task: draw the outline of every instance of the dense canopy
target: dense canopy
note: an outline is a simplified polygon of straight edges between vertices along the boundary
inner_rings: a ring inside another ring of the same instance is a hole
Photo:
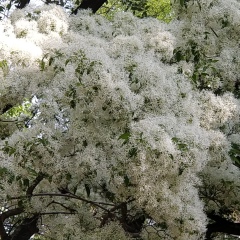
[[[69,16],[61,7],[53,5],[35,6],[30,5],[23,9],[17,9],[0,22],[0,132],[0,202],[1,210],[0,235],[2,240],[26,240],[35,234],[42,239],[105,239],[172,239],[183,240],[210,239],[218,232],[240,235],[239,216],[239,191],[240,183],[239,158],[240,131],[239,82],[240,57],[239,42],[240,2],[236,0],[205,1],[176,1],[173,8],[176,19],[167,24],[154,18],[138,18],[129,12],[117,12],[111,20],[87,10],[79,10],[77,14]]]

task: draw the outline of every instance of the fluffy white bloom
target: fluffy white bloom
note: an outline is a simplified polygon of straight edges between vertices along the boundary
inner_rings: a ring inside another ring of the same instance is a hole
[[[51,31],[56,32],[57,32],[62,35],[66,33],[68,28],[68,20],[62,8],[58,7],[55,6],[54,8],[50,7],[45,7],[41,12],[39,16],[39,18],[37,22],[38,24],[39,31],[43,33],[50,33]]]
[[[204,210],[213,208],[207,199],[201,200],[203,193],[201,187],[206,182],[211,188],[223,179],[233,179],[239,175],[231,163],[228,152],[231,148],[231,139],[236,142],[239,137],[239,129],[231,136],[239,120],[239,102],[229,93],[218,96],[209,91],[200,91],[194,88],[189,79],[193,74],[195,66],[191,59],[186,59],[177,64],[170,64],[175,46],[189,47],[186,38],[193,37],[205,53],[210,49],[224,60],[219,61],[219,65],[229,64],[235,54],[232,47],[223,49],[223,42],[219,43],[220,50],[214,47],[214,38],[203,42],[202,36],[204,23],[207,19],[201,19],[194,5],[188,9],[193,21],[187,20],[166,25],[153,19],[138,19],[129,13],[118,13],[111,23],[100,16],[92,15],[86,10],[75,16],[68,17],[59,7],[49,7],[39,8],[39,12],[35,18],[25,19],[21,11],[17,11],[12,17],[12,24],[6,21],[0,24],[1,41],[0,46],[1,61],[6,60],[10,69],[1,74],[0,99],[1,111],[9,103],[16,105],[21,103],[25,97],[31,100],[33,96],[38,99],[38,113],[29,121],[30,127],[1,131],[2,147],[0,167],[10,169],[20,179],[33,179],[37,172],[43,172],[48,176],[36,187],[36,192],[56,192],[59,185],[66,185],[80,196],[85,196],[88,184],[91,188],[89,199],[99,201],[126,202],[133,196],[135,201],[131,202],[131,209],[133,216],[142,210],[154,221],[165,228],[159,236],[180,239],[202,239],[206,229],[207,222]],[[76,199],[69,199],[67,207],[77,209],[78,214],[64,217],[45,215],[43,219],[43,232],[55,239],[65,239],[70,234],[72,239],[129,239],[122,227],[113,221],[98,229],[103,216],[94,204],[86,204]],[[64,199],[58,196],[59,204],[55,206],[48,197],[36,198],[27,206],[28,211],[60,211]],[[24,195],[24,184],[19,180],[10,184],[4,175],[2,187],[9,196]],[[227,195],[228,186],[222,185],[222,199]],[[234,193],[225,204],[229,206],[234,200]],[[204,11],[207,11],[209,1],[203,1]],[[180,32],[179,27],[186,35],[179,37]],[[44,226],[51,226],[51,231],[47,231]],[[216,34],[222,34],[219,28]],[[61,228],[62,232],[54,230]],[[5,31],[7,25],[10,30]],[[238,71],[235,64],[234,71]]]
[[[238,102],[232,95],[233,94],[225,94],[221,97],[217,96],[210,92],[204,92],[201,97],[203,102],[203,113],[202,120],[203,118],[202,124],[203,124],[207,127],[211,127],[212,129],[221,127],[222,126],[228,121],[238,116],[239,109]],[[237,119],[234,120],[237,121]]]
[[[42,52],[41,48],[40,48],[33,43],[24,39],[19,39],[10,37],[6,37],[4,35],[1,39],[0,48],[0,52],[2,60],[6,60],[7,59],[9,63],[11,63],[15,65],[19,65],[28,66],[33,64],[35,63],[33,62],[42,57]]]
[[[239,23],[240,9],[240,5],[239,1],[232,0],[226,1],[222,0],[216,1],[211,0],[201,1],[188,1],[185,11],[178,10],[181,9],[180,4],[173,3],[176,12],[180,12],[181,18],[186,20],[184,21],[175,22],[175,25],[170,26],[175,33],[176,41],[176,46],[180,46],[185,58],[189,59],[189,53],[193,53],[192,58],[197,55],[197,56],[194,60],[201,73],[201,71],[208,75],[203,77],[210,89],[219,89],[230,90],[234,89],[234,85],[238,80],[238,74],[240,61],[239,38],[240,28]],[[209,80],[209,74],[216,77]],[[214,83],[211,83],[213,79]]]
[[[151,36],[149,41],[149,45],[154,48],[155,51],[161,54],[163,54],[163,58],[170,59],[171,59],[173,55],[174,45],[174,39],[170,32],[161,32],[156,35],[155,33],[154,36]]]

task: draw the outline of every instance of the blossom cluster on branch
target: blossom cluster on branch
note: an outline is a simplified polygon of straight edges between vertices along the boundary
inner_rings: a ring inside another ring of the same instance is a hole
[[[236,19],[239,15],[239,2],[231,0],[226,4],[235,3],[235,8],[226,12],[229,25],[219,28],[217,17],[224,4],[220,0],[210,6],[212,1],[206,0],[201,6],[189,3],[187,18],[166,24],[152,18],[138,19],[130,13],[119,13],[110,21],[87,10],[70,17],[58,6],[45,6],[33,9],[15,10],[10,17],[0,23],[0,111],[1,138],[0,165],[0,199],[2,215],[18,209],[18,218],[11,218],[0,227],[0,236],[4,239],[5,234],[14,235],[10,226],[19,223],[19,219],[38,220],[39,233],[54,239],[129,239],[136,236],[146,239],[204,239],[208,224],[207,213],[230,209],[239,210],[240,171],[232,162],[230,151],[233,144],[239,144],[239,100],[231,92],[239,79],[239,48],[235,45],[238,36],[233,30],[240,31]],[[6,106],[17,106],[27,100],[31,102],[28,115],[22,115],[12,118],[7,117]],[[215,94],[222,82],[221,94]]]

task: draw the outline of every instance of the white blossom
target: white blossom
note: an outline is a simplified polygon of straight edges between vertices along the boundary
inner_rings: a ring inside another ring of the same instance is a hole
[[[49,176],[36,187],[36,192],[40,193],[57,191],[58,186],[67,186],[81,196],[85,194],[84,185],[91,184],[91,200],[105,201],[100,186],[104,185],[113,194],[116,202],[125,202],[133,195],[135,200],[131,204],[134,214],[142,209],[156,223],[166,225],[166,229],[160,233],[159,238],[192,239],[204,239],[207,223],[206,210],[217,210],[218,206],[202,197],[202,186],[221,187],[221,198],[226,206],[231,206],[238,197],[239,182],[232,184],[234,190],[232,194],[228,195],[229,186],[218,182],[232,181],[239,177],[238,171],[231,162],[229,155],[231,143],[239,141],[239,129],[232,133],[239,122],[239,102],[230,92],[217,96],[210,90],[198,91],[189,78],[193,76],[195,64],[192,59],[173,64],[171,61],[176,47],[189,48],[187,38],[194,39],[200,50],[210,54],[217,54],[219,60],[214,67],[223,69],[221,76],[224,86],[230,86],[239,72],[239,51],[236,46],[236,34],[230,31],[234,44],[226,48],[227,37],[217,21],[210,26],[210,11],[216,17],[221,17],[218,10],[223,8],[230,17],[234,16],[233,25],[237,29],[238,12],[239,2],[231,0],[237,9],[226,10],[222,0],[219,8],[212,7],[208,10],[210,0],[202,3],[205,18],[200,14],[195,5],[189,7],[188,18],[165,25],[153,19],[138,19],[129,13],[117,13],[111,23],[99,15],[93,15],[88,11],[82,11],[76,16],[69,17],[57,6],[38,7],[39,13],[28,20],[20,9],[12,14],[11,21],[5,20],[0,23],[0,61],[6,60],[10,68],[7,74],[0,73],[0,107],[1,111],[8,102],[15,106],[22,103],[24,99],[36,98],[38,113],[30,122],[30,127],[17,127],[8,132],[4,130],[1,136],[0,168],[12,170],[16,179],[34,179],[36,173],[42,172]],[[56,210],[49,202],[49,197],[35,198],[25,208],[30,212],[45,211],[41,232],[53,239],[64,239],[70,234],[72,239],[130,239],[116,219],[102,228],[98,228],[101,219],[93,204],[86,204],[74,199],[69,199],[67,207],[77,209],[78,214],[61,217],[57,215],[47,215],[48,211]],[[12,197],[24,195],[24,184],[17,181],[9,182],[6,176],[1,181],[1,194]],[[202,34],[213,27],[221,40],[215,47],[215,38],[203,40]],[[143,239],[157,239],[156,235],[150,236],[142,232]],[[18,123],[23,123],[27,116],[23,114],[18,118]],[[62,204],[63,199],[58,197],[58,201]]]

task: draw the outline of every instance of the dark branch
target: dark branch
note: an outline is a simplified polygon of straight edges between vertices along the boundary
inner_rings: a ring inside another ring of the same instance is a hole
[[[31,236],[39,231],[37,227],[37,222],[39,217],[40,216],[35,214],[33,217],[29,218],[25,218],[15,229],[12,235],[8,237],[8,235],[5,228],[4,227],[4,221],[9,218],[20,214],[24,213],[24,207],[22,206],[17,208],[6,211],[0,214],[0,235],[2,240],[10,240],[8,239],[15,240],[29,240]],[[44,174],[40,173],[39,174],[28,188],[26,191],[26,198],[31,199],[33,192],[36,187],[41,181],[44,177]]]
[[[6,230],[4,226],[4,222],[7,218],[21,214],[21,213],[25,210],[21,207],[13,209],[12,209],[2,213],[0,216],[0,232],[1,240],[8,240],[9,238],[9,237],[6,232]]]
[[[112,205],[107,203],[101,202],[97,202],[85,199],[79,196],[72,194],[53,193],[38,193],[40,194],[35,194],[31,195],[31,197],[50,196],[48,197],[58,196],[67,198],[71,198],[83,201],[84,202],[88,203],[100,208],[105,211],[107,211],[109,210],[105,208],[100,205],[100,204],[104,205],[108,205],[112,206]],[[15,199],[19,199],[27,197],[25,196],[21,196],[17,197],[11,198],[12,200]]]
[[[7,218],[21,214],[24,210],[23,207],[19,207],[19,208],[12,209],[2,213],[1,216],[1,220],[4,222]]]
[[[73,211],[75,212],[49,212],[41,213],[41,215],[60,215],[58,214],[70,215],[77,214],[77,211]]]
[[[101,6],[106,2],[108,1],[106,0],[82,0],[81,4],[73,11],[73,14],[77,14],[78,10],[83,9],[91,9],[93,13],[96,13]],[[30,1],[31,0],[19,0],[17,5],[16,7],[20,9],[22,9],[28,5]],[[47,1],[47,3],[52,3],[52,1]],[[62,5],[61,3],[60,5]]]
[[[62,203],[60,203],[56,201],[55,202],[54,200],[50,202],[47,206],[47,207],[54,204],[57,205],[58,205],[65,209],[66,210],[67,210],[72,213],[75,212],[76,212],[76,210],[72,208],[66,206]]]
[[[19,0],[17,6],[16,7],[20,9],[22,9],[28,5],[30,1],[31,0]]]
[[[39,232],[38,226],[37,228],[37,224],[39,217],[39,215],[37,214],[30,218],[25,218],[21,223],[15,230],[14,232],[10,237],[11,240],[28,240],[33,236],[31,235],[35,234]]]
[[[212,238],[212,234],[215,233],[222,233],[236,235],[240,236],[240,223],[235,223],[222,217],[217,215],[214,213],[210,213],[209,215],[208,213],[208,218],[209,218],[214,221],[214,223],[210,223],[207,227],[206,240],[211,240]]]
[[[26,196],[27,196],[31,197],[34,190],[39,183],[43,180],[44,176],[44,175],[43,173],[39,173],[39,174],[33,182],[28,188],[26,192]]]
[[[2,218],[0,220],[0,234],[1,240],[8,240],[9,239],[5,229],[4,226]]]
[[[77,14],[78,10],[83,9],[91,9],[93,13],[96,13],[101,6],[106,2],[108,1],[106,0],[83,0],[79,6],[73,11],[73,14]]]
[[[4,120],[0,119],[0,122],[7,123],[14,123],[15,121],[15,123],[19,121],[17,120]]]
[[[13,105],[11,104],[6,104],[4,108],[2,109],[2,113],[0,114],[4,114],[5,113],[13,107]]]

